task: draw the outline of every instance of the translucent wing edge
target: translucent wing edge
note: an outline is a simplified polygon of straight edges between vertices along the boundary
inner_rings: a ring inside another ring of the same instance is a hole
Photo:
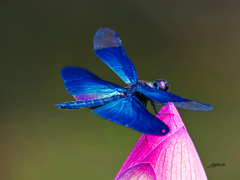
[[[117,34],[117,33],[112,30],[108,28],[100,28],[96,33],[93,40],[94,44],[94,50],[96,55],[106,64],[127,84],[133,84],[137,82],[137,73],[135,68],[131,61],[126,54],[122,45],[121,40]]]

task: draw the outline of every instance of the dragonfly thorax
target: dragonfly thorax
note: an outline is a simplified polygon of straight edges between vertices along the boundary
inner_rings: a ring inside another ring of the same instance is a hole
[[[126,87],[125,86],[125,90],[124,95],[127,97],[131,95],[135,95],[133,94],[137,93],[137,89],[141,87],[152,87],[150,86],[149,86],[149,82],[141,81],[143,80],[138,80],[135,84],[131,84]]]
[[[140,80],[137,82],[137,88],[140,87],[150,87],[154,89],[166,91],[169,91],[169,87],[170,88],[168,83],[167,80],[159,79],[154,80],[156,81],[151,82]]]

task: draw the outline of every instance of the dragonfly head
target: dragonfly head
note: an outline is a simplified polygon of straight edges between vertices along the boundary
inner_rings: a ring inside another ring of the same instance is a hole
[[[154,81],[153,81],[152,85],[153,83],[153,88],[160,90],[167,91],[168,91],[170,87],[169,86],[168,82],[165,80],[159,79],[157,79]]]

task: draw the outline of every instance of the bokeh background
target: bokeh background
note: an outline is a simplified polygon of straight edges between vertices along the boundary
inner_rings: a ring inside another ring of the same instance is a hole
[[[158,78],[166,78],[169,82],[171,87],[170,91],[181,96],[210,104],[215,108],[209,112],[196,112],[179,109],[180,114],[197,149],[208,177],[211,180],[240,179],[240,143],[239,139],[240,113],[240,77],[239,72],[240,60],[240,1],[230,0],[198,0],[194,1],[182,0],[122,1],[98,0],[50,0],[34,0],[10,1],[2,0],[0,4],[0,76],[1,80],[0,137],[0,180],[7,180],[94,180],[110,180],[114,178],[128,154],[141,134],[130,129],[100,118],[86,109],[67,111],[57,109],[54,105],[74,99],[66,92],[60,74],[61,68],[68,65],[80,66],[88,69],[103,79],[125,86],[121,79],[94,54],[92,41],[95,33],[100,27],[108,27],[113,29],[120,35],[127,53],[138,71],[139,79],[152,81]],[[206,168],[212,163],[226,163],[225,167]],[[154,112],[150,106],[149,111]]]

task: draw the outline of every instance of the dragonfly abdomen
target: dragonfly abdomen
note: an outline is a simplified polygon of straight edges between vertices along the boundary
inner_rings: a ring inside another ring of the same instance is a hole
[[[60,104],[54,105],[57,107],[61,109],[70,109],[68,110],[74,109],[78,109],[83,107],[87,107],[89,108],[94,107],[98,107],[109,103],[116,100],[124,98],[124,96],[120,95],[117,95],[113,96],[106,98],[90,100],[73,101],[67,102]]]

